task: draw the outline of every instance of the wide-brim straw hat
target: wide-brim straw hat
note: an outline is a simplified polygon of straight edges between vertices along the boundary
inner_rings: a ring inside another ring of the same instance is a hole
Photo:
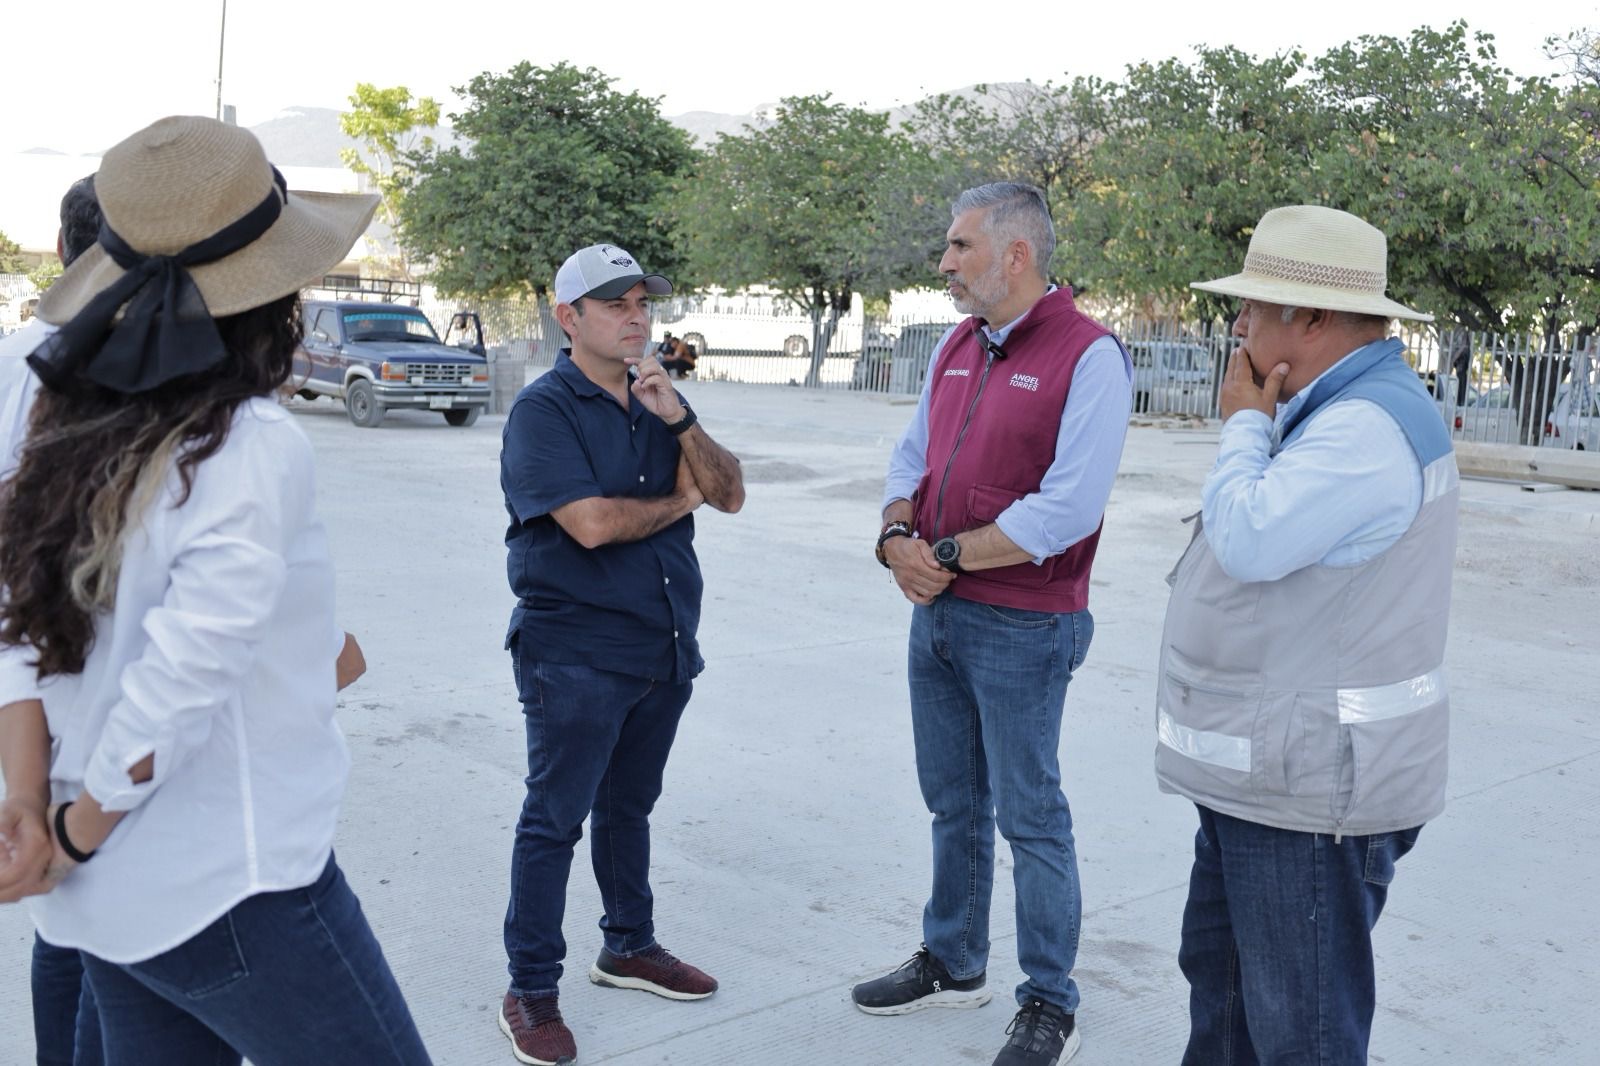
[[[274,188],[274,173],[256,137],[246,130],[204,117],[177,116],[162,119],[108,149],[95,176],[95,189],[105,223],[135,251],[148,255],[170,255],[213,235],[257,207]],[[365,230],[379,202],[376,195],[290,192],[276,221],[256,241],[218,260],[188,269],[213,318],[234,314],[268,303],[306,287],[341,262]],[[37,316],[57,326],[68,322],[96,295],[121,277],[124,271],[97,243],[73,262],[40,299]]]
[[[1320,206],[1304,205],[1271,209],[1261,219],[1251,237],[1242,272],[1212,281],[1190,283],[1193,289],[1281,305],[1336,310],[1428,322],[1434,318],[1387,298],[1387,242],[1383,232],[1350,213]]]

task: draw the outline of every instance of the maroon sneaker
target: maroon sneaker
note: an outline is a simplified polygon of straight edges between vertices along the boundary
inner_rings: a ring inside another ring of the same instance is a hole
[[[694,1000],[706,998],[717,990],[718,982],[698,968],[683,962],[657,944],[638,955],[619,958],[603,948],[589,975],[593,983],[610,987],[648,991],[674,1000]]]
[[[556,995],[544,996],[519,995],[509,992],[505,995],[499,1017],[499,1027],[512,1041],[515,1056],[520,1062],[537,1066],[568,1066],[576,1062],[577,1051],[573,1034],[562,1019]]]

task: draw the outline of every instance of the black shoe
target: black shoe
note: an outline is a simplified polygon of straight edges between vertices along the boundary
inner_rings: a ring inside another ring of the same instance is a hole
[[[985,987],[985,973],[961,980],[952,978],[942,963],[923,946],[910,960],[894,971],[882,977],[856,985],[852,991],[852,1000],[862,1012],[878,1015],[897,1015],[910,1013],[930,1007],[973,1008],[982,1006],[993,997]]]
[[[993,1061],[993,1066],[1064,1066],[1081,1047],[1081,1038],[1075,1027],[1075,1017],[1056,1005],[1035,999],[1029,1001],[1019,1010],[1007,1030],[1009,1040]]]

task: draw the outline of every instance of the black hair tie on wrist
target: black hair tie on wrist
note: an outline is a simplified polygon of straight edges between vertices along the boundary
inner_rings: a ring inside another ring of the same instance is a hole
[[[54,828],[56,839],[65,854],[76,863],[80,864],[87,863],[96,853],[97,849],[85,853],[78,850],[72,843],[68,837],[66,829],[65,817],[67,809],[74,805],[72,800],[57,806],[54,818]]]

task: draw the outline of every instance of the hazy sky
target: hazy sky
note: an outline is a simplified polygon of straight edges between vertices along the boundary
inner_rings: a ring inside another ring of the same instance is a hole
[[[1081,73],[1116,79],[1130,62],[1191,54],[1192,46],[1233,44],[1260,56],[1298,46],[1314,54],[1365,33],[1401,35],[1420,24],[1442,27],[1458,16],[1496,36],[1501,62],[1522,74],[1555,73],[1540,49],[1544,37],[1600,24],[1600,5],[1590,0],[1344,0],[1338,3],[1156,3],[1140,0],[1073,5],[1056,0],[999,4],[833,2],[824,0],[756,4],[726,0],[678,0],[672,3],[485,0],[385,0],[339,5],[303,0],[229,0],[223,99],[237,107],[240,124],[253,125],[295,105],[343,108],[356,81],[398,84],[453,104],[452,89],[483,70],[502,70],[520,61],[593,65],[617,79],[620,87],[660,97],[665,114],[696,110],[742,113],[786,95],[829,91],[845,102],[884,107],[981,81],[1054,80]],[[9,97],[0,126],[0,154],[41,146],[73,153],[96,152],[163,114],[215,112],[220,0],[58,0],[9,4],[0,55]]]

